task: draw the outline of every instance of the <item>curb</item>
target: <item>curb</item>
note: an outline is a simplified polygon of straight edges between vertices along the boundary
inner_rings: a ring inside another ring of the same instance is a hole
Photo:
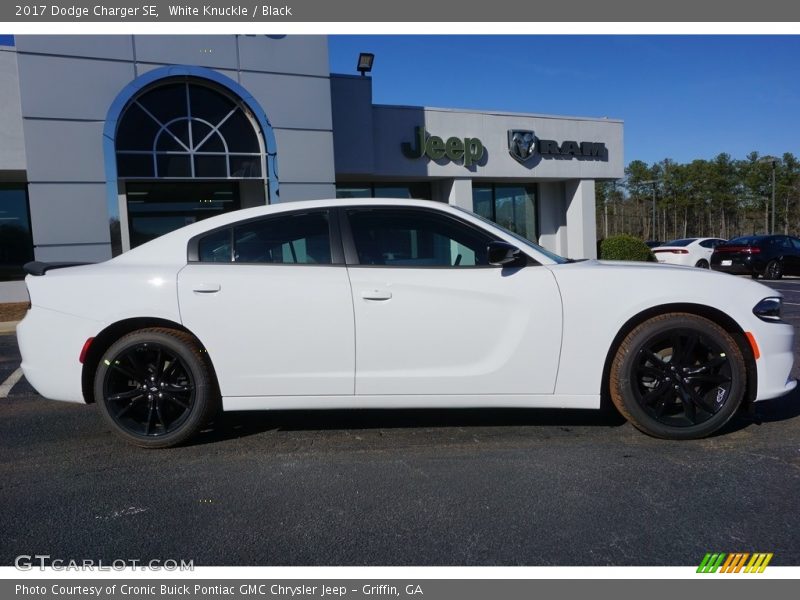
[[[19,321],[8,321],[4,322],[0,322],[0,335],[7,335],[14,334]]]

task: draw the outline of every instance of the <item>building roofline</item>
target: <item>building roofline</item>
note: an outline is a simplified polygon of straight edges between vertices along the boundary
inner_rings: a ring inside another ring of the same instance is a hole
[[[572,120],[624,124],[624,120],[610,118],[544,114],[515,112],[507,111],[448,108],[406,105],[372,104],[374,108],[385,109],[393,109],[408,110],[465,114],[520,117],[545,119],[560,120]]]

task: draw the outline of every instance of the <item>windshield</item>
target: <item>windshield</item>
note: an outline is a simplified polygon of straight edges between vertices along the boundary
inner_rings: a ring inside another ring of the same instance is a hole
[[[487,224],[511,236],[526,246],[544,255],[557,264],[564,264],[572,261],[547,250],[539,245],[524,237],[480,215],[461,207],[455,206],[454,208],[465,212]]]

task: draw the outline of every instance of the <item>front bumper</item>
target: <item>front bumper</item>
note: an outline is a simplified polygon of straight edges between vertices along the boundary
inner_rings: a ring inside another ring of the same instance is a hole
[[[794,389],[797,385],[797,381],[790,377],[794,362],[794,327],[787,323],[760,323],[758,327],[754,327],[751,332],[758,346],[760,356],[756,361],[758,382],[756,401],[772,399],[783,395]]]

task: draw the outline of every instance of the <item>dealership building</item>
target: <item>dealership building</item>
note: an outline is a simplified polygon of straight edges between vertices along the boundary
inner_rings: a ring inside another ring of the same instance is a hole
[[[0,36],[0,302],[26,299],[20,265],[27,261],[102,261],[185,224],[237,208],[315,198],[413,197],[445,202],[472,210],[558,253],[575,258],[596,256],[595,182],[623,176],[623,123],[612,119],[373,104],[371,76],[330,74],[327,36]]]

